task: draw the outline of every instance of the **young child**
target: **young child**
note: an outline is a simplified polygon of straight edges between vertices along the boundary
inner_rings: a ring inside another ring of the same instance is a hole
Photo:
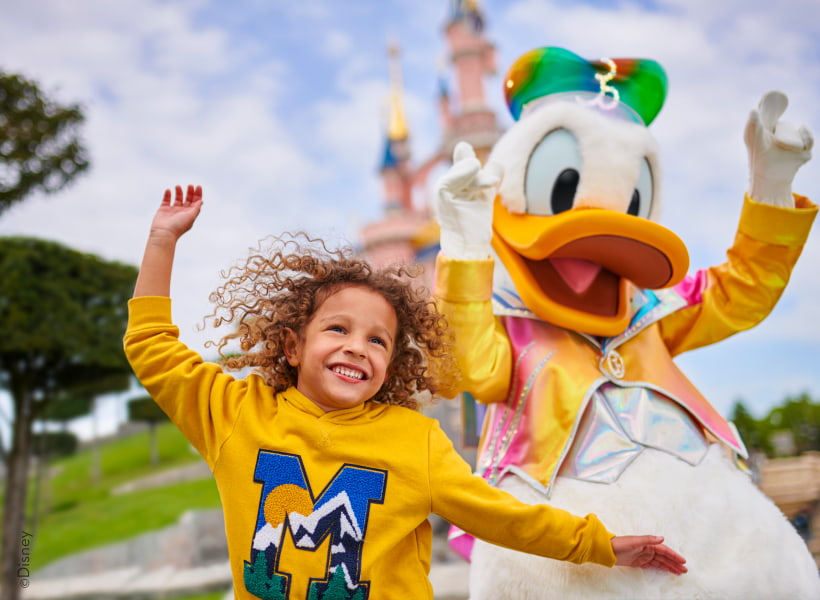
[[[132,301],[124,347],[138,379],[206,460],[216,479],[223,507],[236,598],[334,600],[433,599],[428,577],[431,557],[431,512],[480,538],[513,549],[566,561],[656,568],[675,574],[686,573],[685,560],[654,536],[612,536],[593,514],[582,518],[546,505],[527,506],[475,476],[435,421],[417,412],[414,394],[437,390],[426,359],[447,366],[446,322],[433,305],[410,285],[405,267],[376,271],[347,252],[326,250],[321,242],[280,238],[267,256],[260,251],[249,257],[243,268],[228,271],[225,282],[213,295],[216,322],[235,322],[236,330],[219,341],[220,353],[233,338],[240,342],[241,354],[223,360],[227,369],[255,368],[245,379],[236,379],[183,345],[171,320],[170,281],[176,242],[195,222],[202,204],[202,188],[189,186],[185,195],[178,185],[174,197],[168,189],[154,218]]]

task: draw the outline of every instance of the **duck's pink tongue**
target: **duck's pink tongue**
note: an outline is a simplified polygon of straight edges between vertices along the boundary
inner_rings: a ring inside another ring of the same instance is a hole
[[[602,267],[598,264],[584,259],[566,258],[555,257],[549,259],[554,268],[571,289],[577,294],[581,294],[587,290],[595,279]]]

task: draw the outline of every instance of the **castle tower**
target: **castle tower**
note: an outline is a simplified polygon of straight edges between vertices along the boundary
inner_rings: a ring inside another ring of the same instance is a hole
[[[388,49],[390,86],[386,138],[379,171],[382,182],[384,215],[381,220],[366,225],[361,231],[362,253],[375,266],[396,263],[422,263],[430,279],[438,245],[438,230],[431,212],[432,198],[414,207],[414,195],[423,197],[427,192],[427,178],[436,166],[450,163],[455,144],[462,139],[472,144],[478,157],[483,161],[500,135],[494,112],[487,106],[484,88],[484,77],[495,72],[495,50],[484,34],[484,17],[476,0],[449,0],[445,31],[449,52],[448,60],[456,80],[457,103],[453,101],[445,77],[439,74],[438,106],[442,133],[438,149],[417,166],[411,165],[409,144],[410,136],[404,110],[402,73],[399,47],[392,43]]]
[[[378,267],[396,263],[409,264],[416,262],[419,248],[418,234],[429,229],[431,221],[429,210],[414,208],[412,198],[418,172],[410,166],[409,132],[404,113],[403,90],[399,47],[392,43],[388,49],[390,88],[385,145],[379,171],[382,180],[384,219],[367,225],[360,231],[364,255],[373,265]]]
[[[449,60],[455,73],[460,111],[454,111],[450,108],[452,126],[443,132],[442,153],[451,158],[453,148],[458,141],[467,141],[473,146],[478,156],[483,162],[500,135],[495,114],[486,102],[484,83],[485,76],[494,74],[496,70],[495,46],[485,37],[484,27],[485,21],[478,0],[451,0],[449,18],[444,30],[449,50]]]

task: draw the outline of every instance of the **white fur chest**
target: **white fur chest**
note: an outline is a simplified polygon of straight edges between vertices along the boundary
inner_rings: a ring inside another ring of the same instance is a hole
[[[802,540],[775,505],[757,489],[747,476],[739,471],[718,445],[712,445],[701,463],[694,467],[668,454],[646,448],[616,482],[607,485],[559,477],[549,504],[580,515],[595,513],[612,533],[621,535],[651,533],[665,536],[665,543],[687,558],[688,573],[678,577],[657,571],[616,567],[612,569],[592,564],[577,565],[511,551],[477,541],[473,551],[470,587],[472,600],[599,599],[759,599],[820,599],[820,579],[815,565]],[[515,476],[508,476],[499,486],[530,504],[545,502],[544,496]]]

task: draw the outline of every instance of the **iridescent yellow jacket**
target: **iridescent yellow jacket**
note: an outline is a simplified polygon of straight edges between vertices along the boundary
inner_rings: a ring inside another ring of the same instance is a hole
[[[628,328],[618,336],[602,339],[555,326],[542,320],[518,303],[515,290],[497,290],[493,297],[493,261],[456,261],[439,254],[433,294],[456,334],[456,356],[464,378],[443,392],[449,397],[466,390],[488,407],[480,444],[479,471],[492,482],[511,469],[548,493],[570,448],[582,414],[593,392],[606,382],[655,390],[680,404],[699,422],[708,439],[718,440],[743,457],[747,452],[734,427],[725,420],[677,367],[672,358],[685,351],[714,343],[759,323],[775,306],[799,257],[818,208],[805,197],[796,196],[796,209],[777,208],[745,199],[736,236],[725,263],[693,274],[672,289],[653,291],[635,289],[632,299],[634,314]]]

